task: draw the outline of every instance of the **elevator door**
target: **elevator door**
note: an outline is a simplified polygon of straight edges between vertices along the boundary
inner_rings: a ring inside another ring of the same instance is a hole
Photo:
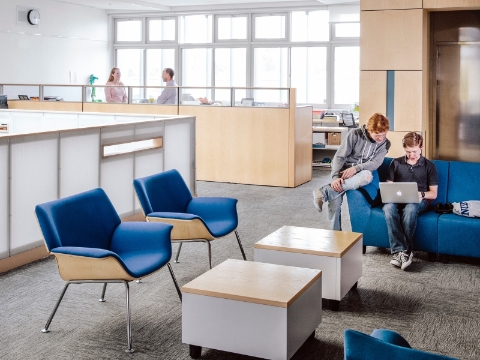
[[[437,109],[436,134],[436,158],[445,160],[480,161],[480,44],[456,44],[437,45],[437,94],[436,105]]]

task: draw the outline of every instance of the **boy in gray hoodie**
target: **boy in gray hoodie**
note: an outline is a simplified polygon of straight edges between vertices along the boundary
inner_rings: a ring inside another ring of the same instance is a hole
[[[389,127],[389,119],[377,112],[370,117],[366,124],[357,129],[351,130],[342,142],[333,159],[331,172],[332,182],[323,186],[319,189],[313,191],[314,205],[320,213],[324,202],[328,202],[328,218],[330,222],[332,230],[342,230],[341,225],[341,208],[345,191],[359,188],[366,185],[372,181],[372,171],[376,170],[382,163],[390,147],[390,142],[386,137]]]

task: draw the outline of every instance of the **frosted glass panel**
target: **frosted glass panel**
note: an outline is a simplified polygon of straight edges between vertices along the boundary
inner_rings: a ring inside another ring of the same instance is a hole
[[[42,132],[42,125],[43,113],[37,113],[15,112],[11,112],[10,129],[10,133],[25,133]]]
[[[82,86],[75,87],[77,86],[44,86],[44,97],[48,96],[52,96],[61,97],[63,101],[73,101],[82,102]]]
[[[60,144],[60,150],[61,154],[60,161],[60,197],[64,197],[72,195],[99,187],[100,136],[100,129],[95,130],[89,130],[65,133],[61,133]]]
[[[8,143],[7,139],[0,139],[0,258],[8,257],[8,188]]]
[[[57,199],[58,153],[58,134],[46,134],[41,135],[13,138],[11,145],[11,226],[11,255],[28,250],[43,244],[43,237],[34,213],[34,207],[38,204]]]
[[[79,117],[79,126],[82,127],[98,126],[109,125],[115,124],[115,116],[111,115],[86,115],[80,114]]]
[[[59,113],[49,113],[45,112],[43,119],[43,130],[46,131],[65,129],[76,128],[78,127],[78,114]]]
[[[194,120],[179,120],[174,123],[166,122],[165,129],[164,146],[165,150],[165,170],[176,169],[180,172],[191,192],[195,193],[195,125]]]

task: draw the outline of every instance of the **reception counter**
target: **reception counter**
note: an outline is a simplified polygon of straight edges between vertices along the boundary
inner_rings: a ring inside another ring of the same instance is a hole
[[[181,173],[191,191],[195,194],[195,118],[191,116],[164,116],[156,115],[41,111],[0,109],[0,124],[4,124],[0,133],[0,260],[43,245],[43,238],[33,211],[37,204],[71,195],[98,187],[104,188],[120,216],[125,217],[142,211],[133,190],[133,179],[175,168]]]

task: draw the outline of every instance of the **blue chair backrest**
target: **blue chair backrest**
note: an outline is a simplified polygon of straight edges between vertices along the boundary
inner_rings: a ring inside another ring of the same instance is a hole
[[[380,166],[377,170],[380,183],[381,182],[385,182],[386,180],[390,164],[392,162],[393,158],[387,157],[385,157],[382,164]]]
[[[448,188],[448,195],[447,202],[457,202],[471,200],[480,200],[480,188],[477,184],[480,172],[480,163],[476,163],[455,161],[450,161]]]
[[[433,206],[438,203],[443,203],[447,202],[447,188],[449,180],[449,167],[450,163],[448,161],[438,160],[432,160],[435,165],[437,170],[439,183],[438,186],[437,198],[429,204]]]
[[[145,215],[154,212],[172,212],[185,213],[188,205],[192,199],[191,193],[179,172],[173,169],[161,173],[134,180],[134,187]]]
[[[111,202],[105,192],[101,188],[92,190],[68,197],[38,205],[34,208],[41,228],[43,233],[48,250],[63,246],[82,247],[108,249],[110,245],[110,241],[115,230],[121,221]]]

